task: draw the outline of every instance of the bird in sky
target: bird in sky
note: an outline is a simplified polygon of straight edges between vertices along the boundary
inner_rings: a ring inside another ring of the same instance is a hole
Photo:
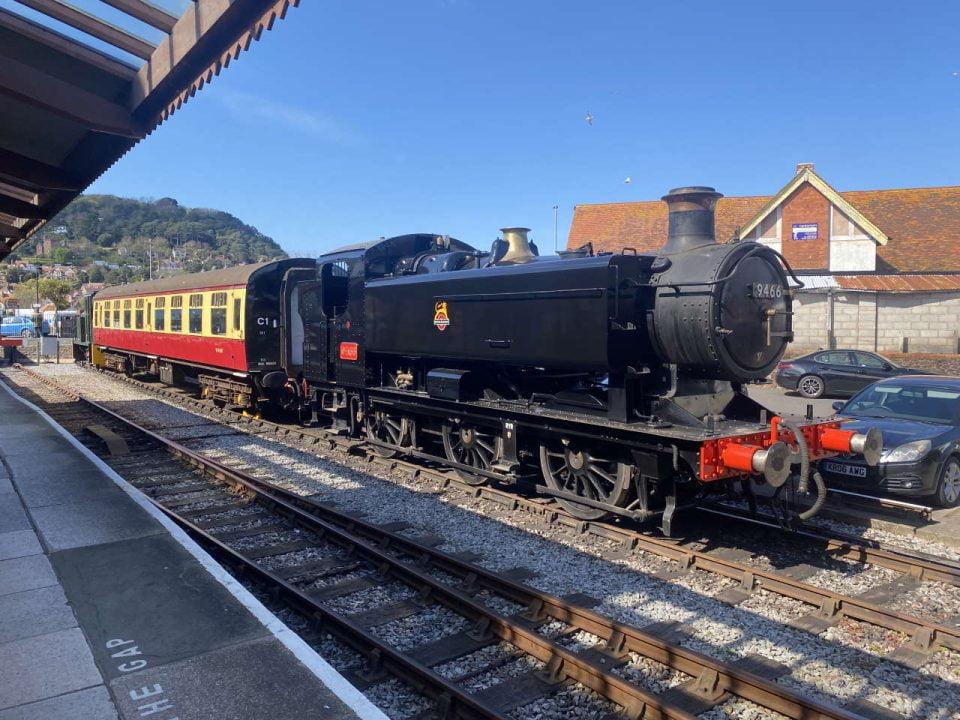
[[[592,125],[593,121],[593,117],[591,113],[588,111],[585,118],[588,124]]]

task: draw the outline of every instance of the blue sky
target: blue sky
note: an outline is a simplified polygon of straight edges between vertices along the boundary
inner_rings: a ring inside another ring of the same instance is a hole
[[[416,231],[447,233],[486,248],[501,226],[528,225],[543,251],[553,246],[553,205],[559,205],[559,242],[564,243],[575,204],[655,199],[677,185],[707,184],[728,195],[772,194],[788,181],[797,162],[814,162],[821,175],[839,190],[960,184],[960,55],[958,2],[729,2],[564,2],[304,0],[301,6],[89,189],[135,197],[175,197],[184,205],[226,209],[274,238],[290,253],[315,255],[345,243]]]

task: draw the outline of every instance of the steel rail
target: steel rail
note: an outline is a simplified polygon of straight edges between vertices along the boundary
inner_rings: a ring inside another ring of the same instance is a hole
[[[885,547],[876,542],[841,534],[831,535],[813,526],[785,530],[789,535],[825,545],[825,549],[833,556],[851,559],[866,564],[871,564],[897,571],[921,580],[960,586],[960,564],[946,560],[908,555],[901,551]],[[705,506],[697,509],[702,512],[741,522],[760,525],[782,530],[780,526],[766,520],[747,515],[734,508]]]
[[[720,703],[729,693],[793,718],[827,718],[854,720],[863,716],[819,701],[749,671],[670,642],[635,627],[608,619],[587,608],[499,576],[495,573],[398,534],[304,498],[192,450],[141,425],[71,390],[68,395],[119,421],[205,473],[273,507],[289,520],[345,547],[357,548],[385,574],[389,573],[412,585],[430,589],[430,596],[505,641],[545,663],[554,679],[573,679],[624,707],[628,717],[693,719],[694,716],[549,639],[474,600],[467,590],[451,587],[387,551],[390,547],[401,548],[406,555],[429,560],[431,565],[465,579],[467,587],[482,587],[527,605],[531,623],[540,624],[550,617],[606,640],[606,648],[615,653],[634,652],[698,679],[699,690]],[[276,587],[285,596],[336,625],[338,629],[354,639],[367,635],[346,618],[329,610],[165,506],[160,500],[150,500],[206,544]],[[470,697],[425,666],[411,667],[420,680],[447,685],[442,695],[476,713],[490,709],[469,705]],[[381,643],[376,648],[393,663],[409,664],[404,655]],[[52,387],[63,387],[45,377],[44,382]]]

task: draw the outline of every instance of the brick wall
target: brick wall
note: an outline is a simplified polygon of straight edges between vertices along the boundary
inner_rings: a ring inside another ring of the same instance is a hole
[[[795,270],[829,269],[829,221],[830,203],[817,189],[805,182],[782,203],[782,222],[781,226],[782,252]],[[818,238],[814,240],[803,240],[793,241],[792,236],[792,225],[802,223],[818,223]]]
[[[852,293],[836,292],[833,296],[833,347],[852,348],[882,352],[959,353],[960,344],[960,293]],[[797,352],[830,347],[829,299],[826,293],[816,293],[799,293],[794,304],[794,326],[795,340],[791,349]]]

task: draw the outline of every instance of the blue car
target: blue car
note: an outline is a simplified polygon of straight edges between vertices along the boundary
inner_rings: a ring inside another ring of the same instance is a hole
[[[2,322],[0,322],[0,335],[5,336],[17,336],[27,338],[36,335],[36,328],[33,322],[29,317],[23,316],[10,316],[2,318]]]

